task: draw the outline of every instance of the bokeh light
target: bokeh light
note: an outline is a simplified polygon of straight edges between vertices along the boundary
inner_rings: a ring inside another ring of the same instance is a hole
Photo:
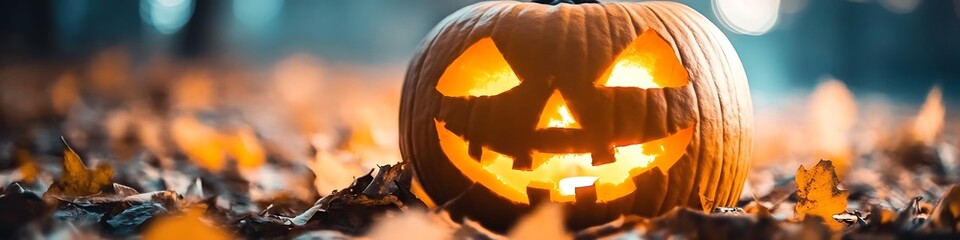
[[[713,8],[715,13],[721,21],[724,26],[737,33],[757,36],[762,35],[770,30],[776,23],[779,16],[780,0],[713,0]]]
[[[799,12],[806,8],[809,3],[809,0],[787,0],[781,2],[781,6],[780,8],[781,12],[790,14],[794,14]]]
[[[140,5],[140,16],[143,21],[153,26],[159,32],[163,34],[170,34],[179,31],[190,19],[193,13],[195,3],[194,0],[141,0]]]
[[[233,0],[232,12],[237,21],[246,26],[256,28],[261,27],[265,25],[275,18],[283,7],[284,1],[282,0],[272,0],[268,1],[258,0]]]
[[[879,0],[879,3],[885,8],[894,13],[903,14],[911,12],[916,9],[920,2],[920,0]]]
[[[960,18],[960,0],[954,0],[954,9],[956,13],[958,18]]]

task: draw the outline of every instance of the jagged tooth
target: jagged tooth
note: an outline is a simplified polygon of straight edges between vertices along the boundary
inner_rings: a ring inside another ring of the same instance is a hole
[[[478,143],[470,142],[468,148],[468,154],[475,160],[479,162],[481,161],[482,153],[482,145]]]
[[[575,190],[576,203],[592,203],[597,201],[598,197],[596,191],[596,181],[594,184],[587,186],[577,187]]]
[[[601,149],[594,150],[591,155],[592,157],[592,165],[597,166],[615,162],[616,160],[613,148],[599,148]]]
[[[513,162],[512,169],[517,170],[529,171],[532,170],[532,158],[530,154],[529,153],[527,154],[522,154],[515,156],[514,157]]]
[[[531,206],[535,206],[541,203],[548,202],[550,199],[550,184],[544,183],[531,183],[526,190],[527,195]]]

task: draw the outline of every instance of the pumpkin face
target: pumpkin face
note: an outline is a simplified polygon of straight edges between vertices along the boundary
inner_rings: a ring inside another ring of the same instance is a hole
[[[568,226],[577,229],[611,220],[622,214],[655,215],[675,207],[713,202],[715,206],[729,206],[737,201],[748,166],[747,159],[752,146],[752,115],[745,74],[733,48],[718,29],[698,13],[680,4],[655,2],[641,3],[548,4],[509,2],[485,2],[466,7],[444,20],[429,36],[409,67],[403,90],[401,108],[401,149],[405,160],[412,162],[426,197],[446,207],[454,216],[468,216],[495,230],[503,230],[539,202],[553,202],[567,205]]]

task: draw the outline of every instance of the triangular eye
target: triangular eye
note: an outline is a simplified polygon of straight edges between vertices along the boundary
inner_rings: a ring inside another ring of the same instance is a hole
[[[598,86],[607,87],[634,87],[646,89],[670,87],[679,87],[687,85],[689,81],[686,70],[677,57],[672,47],[656,32],[652,30],[646,30],[624,49],[597,83]]]
[[[493,40],[489,37],[480,40],[471,46],[449,65],[437,83],[436,89],[445,96],[452,97],[485,96],[497,95],[519,85],[520,81],[495,45]]]

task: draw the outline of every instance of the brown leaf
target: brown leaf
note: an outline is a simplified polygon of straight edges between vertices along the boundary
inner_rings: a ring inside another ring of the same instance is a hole
[[[934,209],[930,217],[931,223],[935,228],[951,229],[956,231],[960,223],[960,185],[953,185],[950,189],[945,192],[939,202]]]
[[[82,161],[78,154],[68,146],[64,150],[63,175],[53,183],[45,194],[46,195],[50,194],[64,196],[83,196],[92,195],[100,192],[102,188],[111,186],[111,178],[113,174],[112,168],[106,164],[100,164],[94,169],[88,169]]]
[[[836,189],[840,182],[835,169],[830,160],[821,160],[818,164],[809,170],[805,169],[802,165],[798,170],[796,176],[798,201],[795,207],[795,217],[799,220],[803,220],[806,216],[811,215],[818,216],[822,219],[832,219],[834,214],[842,213],[846,211],[848,191]],[[834,221],[826,221],[825,224],[834,230],[838,230],[842,228],[844,224]]]
[[[933,146],[940,136],[944,126],[945,114],[945,108],[942,102],[942,93],[939,87],[933,87],[928,94],[926,99],[913,123],[912,133],[915,140],[917,140],[928,146]]]
[[[772,217],[771,209],[766,206],[765,206],[758,201],[753,201],[748,204],[743,208],[744,212],[757,215],[761,217]]]
[[[409,211],[395,215],[389,214],[380,218],[365,237],[372,239],[394,239],[398,240],[407,239],[411,240],[426,239],[449,239],[456,229],[444,222],[441,216],[435,215],[422,211]]]
[[[564,226],[563,208],[555,204],[543,204],[535,209],[533,212],[519,220],[519,222],[510,231],[508,235],[510,239],[572,239],[572,236],[565,231]]]

